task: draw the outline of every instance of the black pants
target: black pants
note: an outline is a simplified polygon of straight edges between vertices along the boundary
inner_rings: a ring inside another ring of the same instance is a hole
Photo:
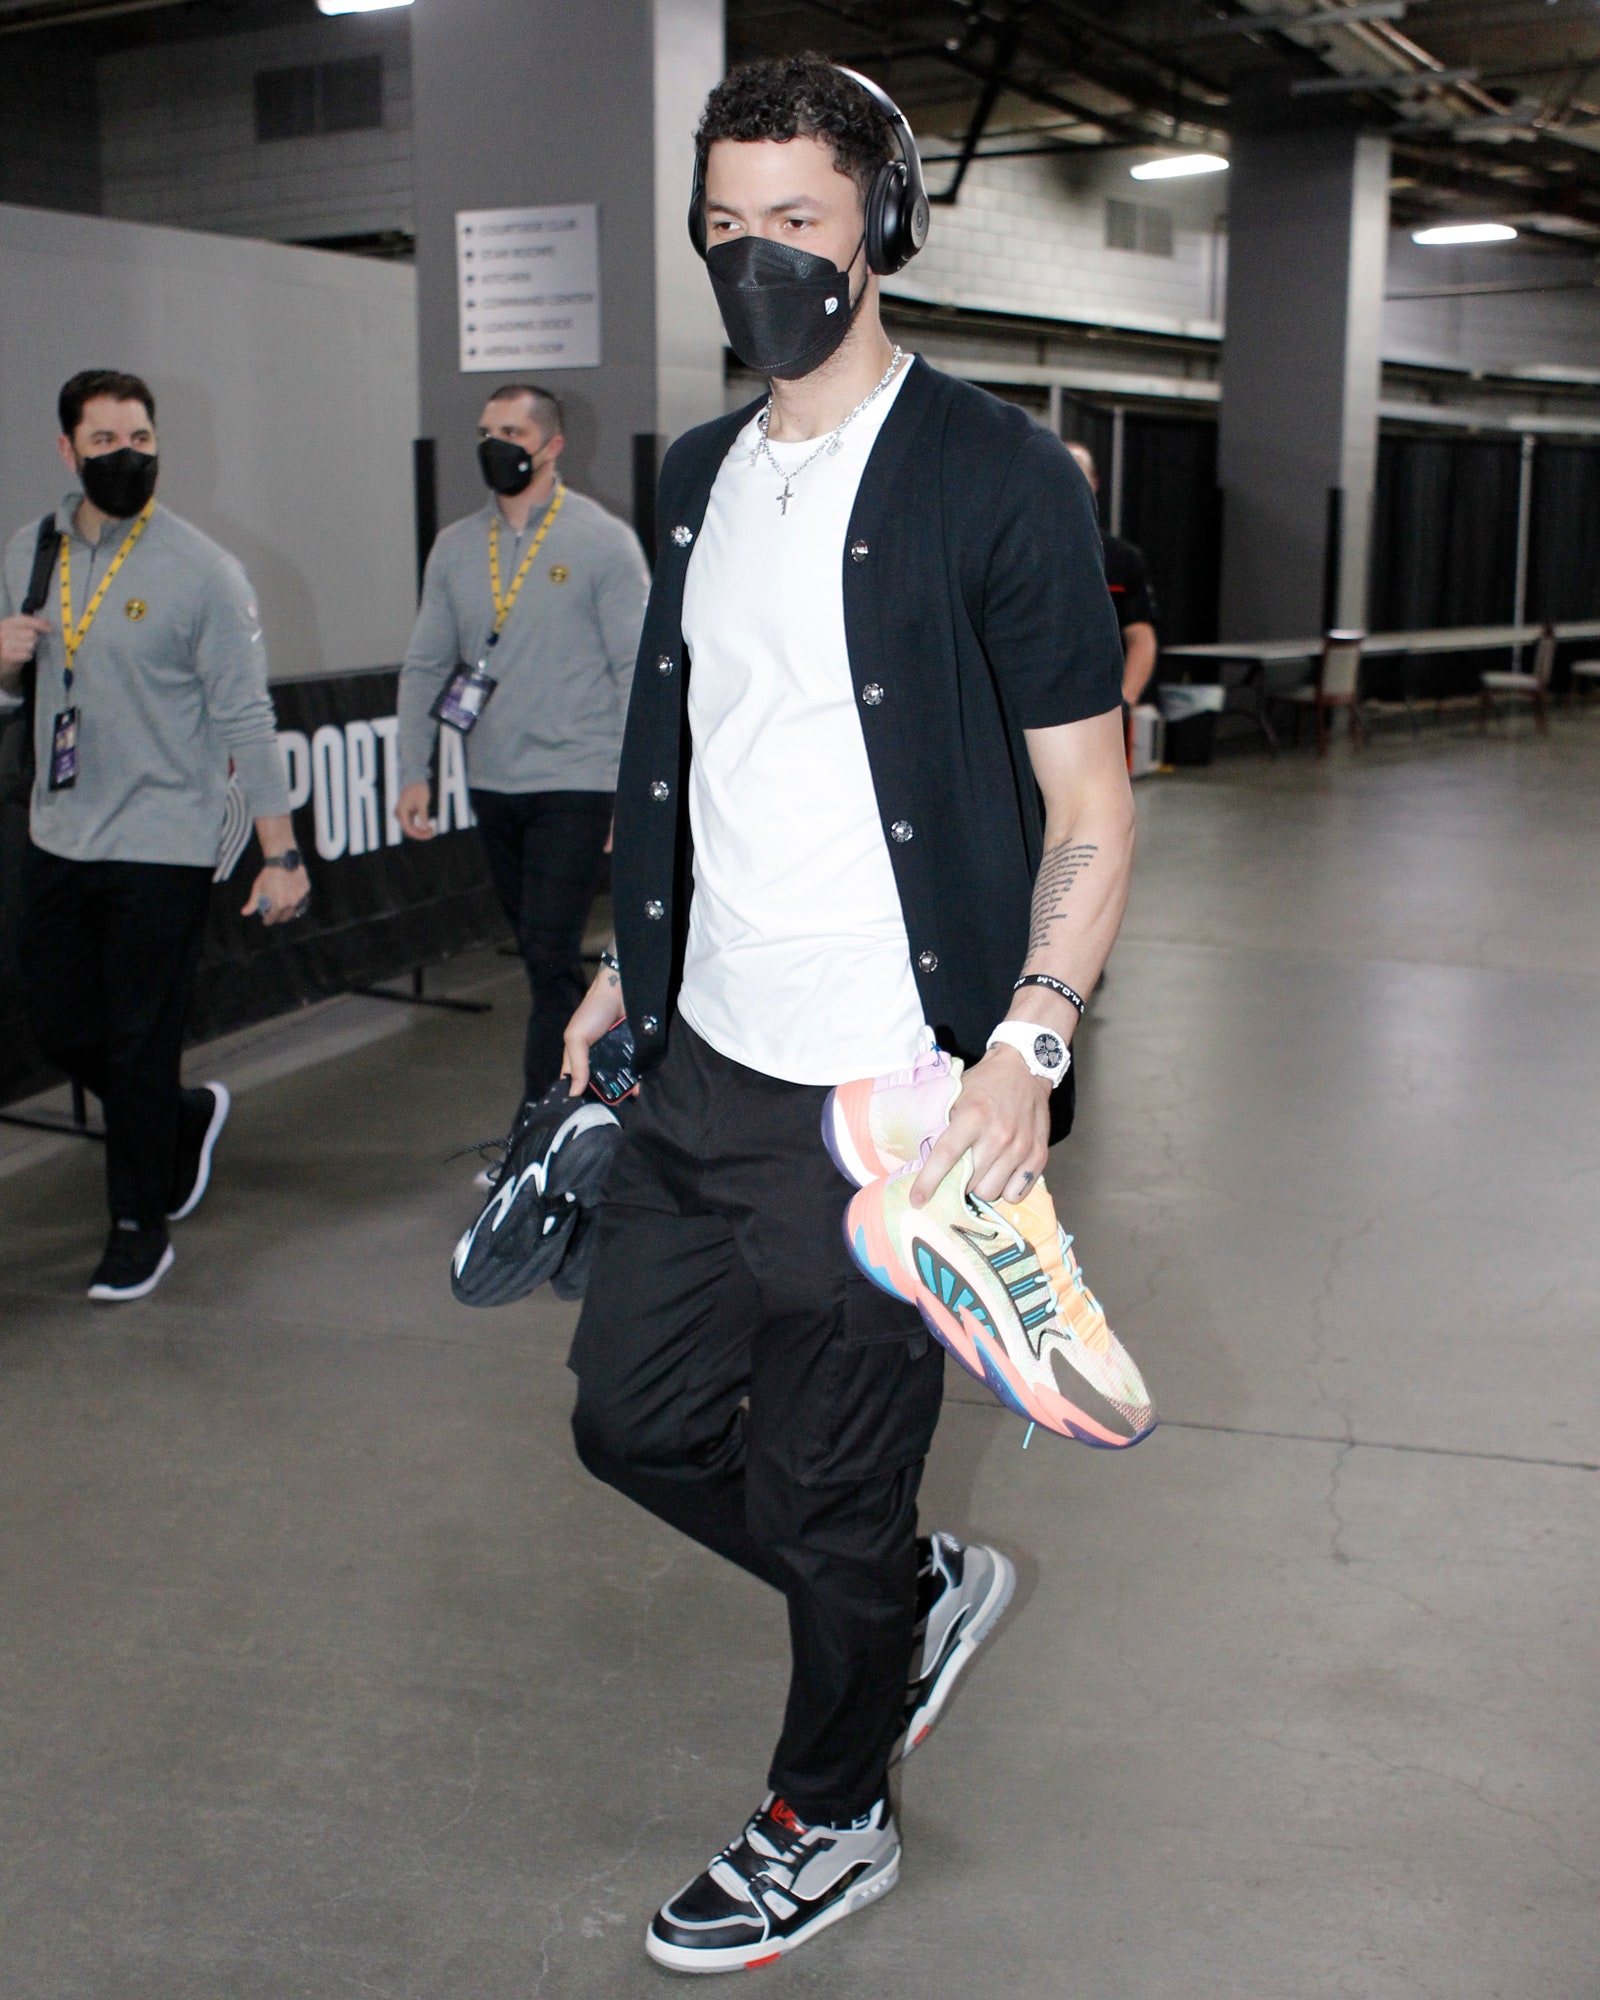
[[[113,1219],[131,1219],[147,1227],[163,1223],[174,1193],[183,1029],[210,899],[210,868],[133,862],[82,862],[59,858],[30,844],[24,853],[20,950],[25,1013],[34,1036],[46,1057],[99,1098],[105,1111],[108,1202]]]
[[[767,1780],[805,1819],[842,1820],[862,1812],[883,1793],[888,1755],[900,1728],[916,1609],[916,1493],[940,1408],[944,1357],[913,1309],[882,1294],[853,1269],[840,1226],[851,1190],[832,1164],[819,1135],[824,1089],[770,1080],[714,1052],[678,1018],[663,1063],[649,1074],[607,1186],[593,1272],[570,1360],[580,1385],[573,1423],[579,1454],[589,1470],[682,1531],[785,1593],[793,1668],[784,1724]]]
[[[587,985],[580,966],[583,931],[595,892],[614,805],[614,793],[585,791],[511,794],[472,790],[471,799],[492,880],[520,948],[527,971],[532,1002],[524,1050],[525,1096],[537,1100],[562,1071],[564,1030]]]

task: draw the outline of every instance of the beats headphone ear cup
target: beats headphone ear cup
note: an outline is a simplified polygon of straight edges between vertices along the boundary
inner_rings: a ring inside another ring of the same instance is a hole
[[[687,221],[689,237],[698,256],[704,261],[708,242],[705,215],[705,189],[702,169],[697,156],[694,172]]]
[[[868,193],[865,222],[867,263],[872,271],[881,275],[892,273],[901,267],[909,254],[903,243],[905,204],[906,170],[903,164],[894,161],[880,168]]]

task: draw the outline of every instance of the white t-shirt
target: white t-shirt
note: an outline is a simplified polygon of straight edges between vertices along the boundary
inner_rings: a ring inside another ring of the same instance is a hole
[[[893,383],[844,432],[837,454],[816,459],[793,484],[786,512],[778,502],[784,486],[765,456],[751,459],[759,434],[755,420],[739,432],[717,476],[686,577],[682,624],[690,660],[688,711],[693,750],[689,802],[696,876],[679,1009],[692,1028],[720,1053],[762,1073],[794,1082],[830,1085],[911,1065],[924,1025],[901,907],[879,816],[847,654],[842,579],[845,540],[863,468],[908,368]],[[816,441],[772,445],[777,462],[790,473],[816,449]]]

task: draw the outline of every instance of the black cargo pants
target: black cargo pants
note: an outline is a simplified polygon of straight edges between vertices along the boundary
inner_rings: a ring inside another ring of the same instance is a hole
[[[572,1424],[580,1456],[589,1470],[689,1536],[784,1592],[793,1663],[787,1710],[767,1781],[804,1819],[851,1819],[883,1795],[889,1753],[900,1731],[916,1611],[916,1495],[942,1398],[943,1355],[912,1308],[881,1293],[854,1270],[840,1227],[850,1192],[819,1136],[825,1089],[770,1079],[720,1055],[677,1018],[664,1061],[650,1073],[608,1182],[591,1282],[570,1358],[580,1386]]]

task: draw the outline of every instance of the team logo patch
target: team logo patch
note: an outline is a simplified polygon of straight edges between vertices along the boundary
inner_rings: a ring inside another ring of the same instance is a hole
[[[551,581],[557,585],[562,584],[569,580],[570,572],[568,567],[563,564],[554,564],[549,571]]]
[[[126,616],[131,620],[136,622],[143,619],[147,613],[147,605],[145,601],[139,598],[131,598],[126,602],[125,609]]]

